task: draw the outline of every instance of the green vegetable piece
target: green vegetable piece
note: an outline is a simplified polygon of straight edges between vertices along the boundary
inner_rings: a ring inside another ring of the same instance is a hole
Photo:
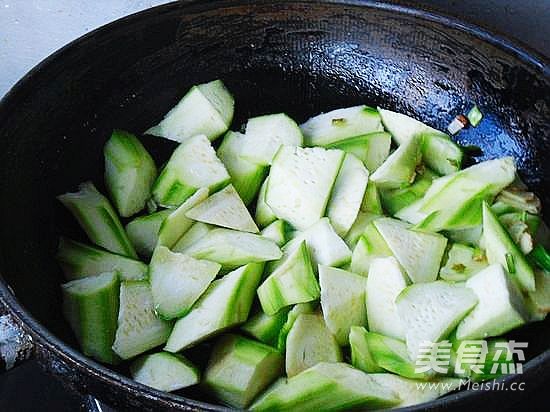
[[[246,207],[234,187],[230,184],[223,189],[213,194],[205,200],[199,203],[185,213],[186,217],[197,221],[227,228],[237,230],[258,234],[259,230]]]
[[[321,314],[300,314],[294,323],[288,335],[286,345],[286,358],[285,362],[287,375],[291,377],[321,362],[338,362],[342,361],[342,353],[335,338],[327,327]]]
[[[320,294],[319,286],[313,270],[312,264],[308,249],[305,242],[302,242],[298,248],[286,258],[284,262],[260,285],[257,292],[263,311],[269,315],[273,315],[283,308],[293,304],[307,302],[315,300],[319,298]]]
[[[457,339],[462,340],[470,339],[472,340],[501,335],[525,323],[528,315],[521,293],[507,275],[500,264],[493,264],[466,280],[465,286],[473,291],[477,296],[478,304],[459,324],[456,333]]]
[[[139,280],[144,279],[147,275],[148,267],[144,263],[127,257],[112,253],[96,247],[88,245],[63,237],[59,240],[59,245],[56,257],[67,279],[72,280],[95,275],[107,272],[118,272],[121,280]]]
[[[278,246],[282,246],[286,243],[287,239],[288,225],[282,220],[277,220],[266,227],[261,231],[261,235],[266,238],[270,239],[275,242]]]
[[[401,402],[398,393],[381,384],[377,383],[371,376],[344,363],[319,363],[313,367],[287,380],[283,379],[276,381],[251,407],[251,411],[286,411],[305,412],[314,410],[327,411],[340,411],[390,408]]]
[[[498,219],[492,212],[488,205],[484,202],[483,207],[483,243],[486,249],[487,259],[490,264],[497,263],[507,267],[507,254],[513,256],[514,269],[513,273],[508,272],[511,277],[523,291],[535,291],[535,285],[534,272],[523,254],[500,223]]]
[[[390,215],[395,215],[400,210],[408,206],[424,196],[431,184],[433,179],[437,178],[437,174],[426,168],[423,169],[417,172],[414,183],[407,187],[381,191],[380,194],[384,209],[387,210]]]
[[[119,130],[115,130],[105,145],[104,149],[105,165],[105,180],[108,191],[119,214],[123,217],[132,216],[144,208],[151,195],[151,188],[158,172],[154,161],[139,140],[132,134]]]
[[[471,125],[475,127],[479,124],[482,119],[483,116],[477,105],[474,105],[470,110],[467,115],[468,120]]]
[[[224,164],[231,178],[232,183],[241,198],[246,205],[250,204],[258,192],[265,178],[267,172],[267,168],[261,165],[256,164],[244,158],[243,153],[247,144],[244,134],[238,132],[228,131],[225,136],[222,143],[217,151],[217,155]]]
[[[351,364],[355,367],[367,373],[372,373],[383,372],[384,370],[376,364],[367,341],[368,332],[363,326],[352,326],[350,329],[349,341],[351,350]]]
[[[379,214],[375,214],[370,212],[359,211],[358,215],[355,221],[345,237],[344,240],[348,246],[352,249],[354,249],[358,242],[360,237],[362,236],[369,224],[374,220],[381,217]]]
[[[317,302],[307,302],[294,305],[289,311],[285,322],[281,329],[278,337],[277,346],[278,350],[281,352],[285,351],[286,345],[287,336],[299,315],[302,314],[309,314],[314,312],[317,306]],[[283,309],[276,314],[285,313],[285,309]]]
[[[364,105],[338,109],[312,117],[302,125],[300,127],[304,136],[304,141],[307,146],[324,146],[350,138],[367,134],[374,132],[378,132],[383,130],[380,120],[380,116],[374,109]]]
[[[198,260],[180,253],[175,253],[163,246],[158,246],[153,255],[149,267],[149,274],[152,293],[156,312],[164,319],[171,319],[185,315],[196,301],[204,292],[219,272],[221,265],[217,263],[205,260]]]
[[[270,346],[277,348],[279,336],[283,327],[286,323],[288,319],[289,308],[284,308],[273,315],[268,315],[262,311],[260,311],[250,318],[241,328],[242,331],[262,342]]]
[[[114,364],[118,362],[118,358],[111,348],[114,339],[117,326],[117,316],[119,304],[118,296],[120,283],[116,272],[108,272],[99,275],[71,281],[62,285],[63,297],[63,312],[75,334],[84,354],[104,363]]]
[[[168,112],[160,123],[146,131],[146,133],[176,141],[182,142],[197,135],[205,135],[210,140],[214,140],[228,129],[232,121],[234,110],[234,99],[221,80],[217,80],[193,86],[177,104]]]
[[[115,338],[113,345],[113,350],[123,359],[128,359],[154,348],[166,342],[170,332],[172,324],[164,320],[159,319],[155,314],[153,298],[150,285],[148,281],[127,281],[121,283],[120,292],[120,309],[118,315],[118,325]]]
[[[179,253],[185,253],[188,248],[204,237],[214,229],[214,226],[209,225],[201,222],[195,222],[181,237],[173,247],[172,250]]]
[[[488,266],[487,259],[484,252],[479,249],[470,247],[459,243],[453,243],[448,251],[446,263],[440,270],[440,277],[445,280],[452,281],[465,281]]]
[[[220,338],[214,347],[208,365],[204,374],[203,384],[206,390],[222,401],[236,408],[246,408],[260,392],[264,390],[267,386],[283,373],[283,357],[273,348],[258,342],[235,335],[227,335]]]
[[[197,135],[186,140],[178,146],[155,182],[152,191],[154,199],[159,205],[167,207],[176,207],[180,205],[200,188],[208,188],[210,194],[229,183],[230,177],[224,165],[218,158],[208,139],[203,135]]]
[[[332,143],[325,146],[327,148],[339,149],[355,156],[363,162],[369,172],[373,172],[385,161],[389,154],[391,143],[391,135],[385,132],[377,131],[366,134],[349,138]]]
[[[159,230],[163,222],[172,211],[170,210],[162,210],[148,215],[140,216],[135,218],[126,225],[126,232],[133,246],[140,256],[147,258],[150,258],[158,241],[159,234]]]
[[[269,205],[265,201],[265,197],[268,184],[269,180],[269,175],[264,181],[260,188],[257,201],[255,215],[255,219],[257,224],[262,228],[267,226],[276,220],[277,220],[277,216],[273,212]]]
[[[380,257],[392,256],[392,252],[374,224],[375,219],[368,224],[353,251],[351,262],[351,271],[360,275],[367,276],[373,259]]]
[[[80,185],[78,192],[64,194],[57,197],[60,202],[73,214],[92,242],[112,252],[133,258],[137,258],[137,255],[119,219],[107,198],[97,191],[92,182],[85,182]]]
[[[163,352],[145,355],[135,360],[130,366],[130,371],[133,379],[140,383],[162,391],[170,392],[194,385],[198,383],[200,374],[198,369],[188,360],[182,355]]]
[[[177,321],[165,347],[166,351],[175,353],[195,345],[200,342],[229,328],[233,327],[246,321],[252,304],[255,292],[259,283],[263,269],[263,264],[250,263],[235,270],[221,278],[212,282],[206,291],[194,305],[189,313]]]
[[[348,340],[351,326],[362,326],[366,324],[367,318],[367,313],[365,305],[365,294],[366,280],[364,277],[351,272],[340,269],[319,265],[319,280],[321,292],[321,306],[326,325],[341,346],[345,346],[349,343]]]

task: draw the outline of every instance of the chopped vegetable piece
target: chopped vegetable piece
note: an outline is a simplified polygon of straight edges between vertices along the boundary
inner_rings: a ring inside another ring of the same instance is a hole
[[[383,257],[392,256],[392,252],[388,245],[374,224],[374,220],[368,224],[353,251],[351,262],[351,271],[360,275],[367,276],[369,271],[370,266],[373,260],[378,257]]]
[[[439,274],[442,279],[450,281],[464,281],[474,275],[488,266],[486,257],[483,251],[458,243],[453,243],[448,251],[446,263],[440,270]]]
[[[218,158],[208,139],[203,135],[197,135],[186,140],[178,146],[155,182],[152,190],[154,199],[159,205],[167,207],[176,207],[180,205],[200,188],[207,188],[212,193],[229,183],[230,177],[222,162]]]
[[[326,325],[341,346],[346,346],[349,342],[348,341],[351,326],[362,326],[366,324],[367,318],[367,313],[365,305],[365,295],[366,279],[362,276],[340,269],[319,265],[319,280],[321,292],[321,306]]]
[[[550,272],[550,255],[544,246],[539,244],[540,245],[535,246],[530,255],[537,265],[542,269]]]
[[[351,364],[355,367],[365,372],[370,373],[383,372],[384,370],[376,364],[367,341],[368,332],[363,326],[352,326],[350,330],[349,341],[351,349]]]
[[[353,224],[360,210],[367,185],[369,175],[368,171],[363,165],[361,161],[351,154],[346,154],[333,188],[331,196],[327,206],[326,214],[330,221],[334,229],[339,236],[345,236]]]
[[[479,124],[482,119],[483,116],[477,105],[474,105],[470,110],[467,115],[467,118],[470,124],[475,127]]]
[[[115,130],[105,145],[104,149],[105,165],[105,182],[114,204],[121,217],[129,217],[143,209],[151,194],[151,188],[157,174],[157,170],[154,161],[138,139],[132,134],[119,130]]]
[[[67,279],[72,280],[90,276],[98,275],[106,272],[118,272],[121,280],[140,280],[146,278],[148,268],[145,264],[139,261],[103,250],[93,246],[83,244],[67,238],[61,237],[56,257]]]
[[[408,206],[417,200],[423,197],[426,192],[437,175],[429,169],[425,168],[417,168],[417,172],[415,180],[410,186],[396,189],[384,190],[379,193],[385,210],[387,210],[390,215],[395,215],[400,210]]]
[[[436,343],[446,338],[449,334],[477,303],[477,297],[470,289],[443,281],[434,281],[436,282],[414,284],[404,289],[396,299],[397,311],[403,325],[407,325],[405,332],[408,351],[412,359],[416,360],[420,350],[426,342]]]
[[[355,221],[350,229],[344,239],[347,245],[352,249],[355,247],[360,238],[363,234],[369,224],[374,220],[381,217],[380,215],[369,212],[359,211],[358,215]]]
[[[84,354],[102,362],[113,364],[118,362],[118,358],[111,348],[114,340],[117,326],[117,316],[119,304],[118,292],[120,283],[117,272],[108,272],[95,276],[71,281],[62,285],[63,297],[63,312],[75,334]]]
[[[273,315],[268,315],[262,311],[260,311],[250,318],[241,328],[242,331],[262,342],[273,347],[277,348],[279,336],[288,319],[289,308],[285,308]]]
[[[380,120],[380,117],[376,110],[367,106],[361,105],[360,106],[338,109],[312,117],[302,125],[300,127],[304,136],[304,141],[307,146],[325,146],[345,139],[383,130]]]
[[[130,221],[125,227],[127,235],[138,254],[143,257],[150,258],[158,241],[159,230],[163,222],[171,212],[171,210],[160,210],[149,215],[139,216]]]
[[[392,256],[384,258],[375,258],[371,263],[366,284],[366,304],[369,328],[372,332],[376,332],[394,338],[404,340],[405,336],[404,328],[398,315],[395,300],[400,293],[408,285],[408,279],[395,258]]]
[[[345,153],[339,150],[318,148],[305,148],[285,146],[281,146],[274,159],[271,168],[268,185],[266,190],[265,201],[277,217],[287,221],[299,230],[306,229],[319,220],[324,214],[334,184],[344,157]]]
[[[251,411],[288,411],[303,412],[315,410],[324,411],[341,411],[390,408],[401,402],[398,393],[379,383],[369,375],[344,363],[320,363],[315,366],[287,380],[281,379],[274,383],[264,394],[259,397],[251,407]]]
[[[209,197],[186,212],[187,217],[196,221],[247,232],[258,233],[259,230],[243,202],[234,187],[230,184],[223,189],[213,194]]]
[[[166,345],[165,350],[169,352],[179,352],[227,329],[242,323],[247,319],[258,284],[260,280],[263,268],[263,264],[251,263],[237,269],[221,278],[212,282],[206,291],[194,305],[188,314],[176,322]]]
[[[271,164],[274,156],[282,145],[287,146],[303,146],[303,140],[302,132],[296,122],[284,113],[280,113],[256,117],[248,120],[246,127],[245,142],[243,149],[243,157],[248,160],[256,164],[267,166]]]
[[[453,120],[448,126],[447,129],[450,134],[453,135],[457,134],[461,130],[468,125],[468,120],[465,116],[461,115],[457,115]]]
[[[257,292],[263,311],[269,315],[273,315],[283,308],[292,304],[308,302],[318,299],[320,295],[319,286],[313,270],[312,264],[308,249],[304,240],[297,249],[289,255],[280,266],[278,266],[260,286]]]
[[[273,348],[258,342],[235,335],[227,335],[220,338],[214,347],[207,367],[205,371],[203,383],[207,391],[211,393],[224,402],[236,408],[246,408],[260,392],[264,390],[268,385],[283,373],[283,357]]]
[[[318,302],[314,301],[312,302],[300,303],[293,306],[291,310],[288,313],[286,321],[282,327],[278,337],[277,347],[280,352],[285,351],[286,345],[287,336],[299,315],[303,313],[305,314],[309,314],[314,312]],[[284,313],[284,309],[277,313]]]
[[[231,178],[232,183],[241,198],[246,205],[250,204],[258,192],[267,173],[267,168],[263,166],[251,162],[243,157],[246,141],[244,134],[236,132],[230,131],[225,136],[222,143],[217,151],[217,155],[224,164]]]
[[[536,288],[534,292],[528,292],[526,302],[530,315],[531,320],[543,320],[550,311],[550,273],[545,271],[537,270],[535,273]]]
[[[389,155],[391,143],[391,136],[389,133],[377,131],[362,135],[349,138],[332,143],[325,146],[326,148],[339,149],[344,151],[349,154],[352,154],[362,161],[369,172],[374,172],[386,159]]]
[[[276,220],[261,231],[261,235],[265,237],[274,241],[277,245],[281,247],[286,243],[287,239],[287,231],[288,233],[287,223],[282,220]]]
[[[123,359],[128,359],[145,352],[162,344],[167,340],[172,326],[171,322],[159,319],[155,314],[152,292],[148,281],[127,281],[121,283],[120,290],[120,307],[118,315],[118,326],[113,346],[113,350]]]
[[[492,265],[481,271],[467,280],[465,286],[473,291],[478,299],[478,304],[461,322],[458,326],[456,336],[458,340],[479,339],[503,334],[525,323],[527,312],[521,293],[505,273],[501,265],[497,263]]]
[[[269,180],[269,175],[264,181],[260,189],[257,201],[255,215],[255,219],[257,224],[262,228],[267,226],[271,223],[277,220],[277,216],[273,212],[269,205],[265,201],[265,196]]]
[[[234,99],[220,79],[207,83],[193,86],[177,104],[168,112],[160,123],[146,131],[147,134],[158,136],[177,141],[182,142],[194,136],[202,134],[212,140],[223,134],[229,127],[233,117],[234,109]]]
[[[327,327],[321,314],[300,314],[294,323],[288,335],[286,345],[286,360],[285,362],[287,375],[291,377],[321,362],[338,362],[342,361],[342,353],[335,338]]]
[[[204,292],[219,272],[221,265],[217,263],[205,260],[198,260],[180,253],[175,253],[163,246],[158,246],[153,255],[149,267],[149,274],[152,293],[156,312],[164,319],[171,319],[184,316],[196,301]]]
[[[137,258],[137,255],[120,221],[113,208],[106,197],[99,193],[95,187],[90,181],[80,184],[78,192],[64,194],[57,197],[59,201],[70,210],[92,242],[112,252],[133,258]]]
[[[130,371],[133,379],[140,383],[162,391],[172,392],[199,383],[199,370],[189,361],[182,355],[163,352],[141,356],[130,365]]]
[[[201,222],[195,222],[183,235],[172,248],[173,252],[184,253],[192,245],[205,236],[215,227]]]

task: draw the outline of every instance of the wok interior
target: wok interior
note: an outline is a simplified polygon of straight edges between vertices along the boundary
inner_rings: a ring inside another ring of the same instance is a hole
[[[83,234],[54,196],[75,189],[79,182],[91,179],[103,189],[103,145],[114,127],[140,133],[157,122],[191,85],[221,77],[235,96],[236,114],[232,129],[237,129],[249,116],[284,111],[300,122],[318,112],[357,104],[380,105],[412,115],[442,130],[452,118],[477,102],[485,116],[479,127],[467,129],[458,135],[459,143],[480,145],[484,153],[480,159],[508,155],[516,157],[523,178],[549,206],[550,193],[544,190],[550,182],[550,163],[546,157],[550,147],[549,117],[550,79],[542,71],[465,32],[391,11],[333,4],[291,4],[222,7],[173,5],[132,18],[97,33],[67,49],[30,77],[0,110],[0,135],[3,145],[0,155],[0,256],[0,270],[22,304],[53,333],[74,347],[74,339],[61,314],[59,284],[64,281],[54,258],[59,233],[84,240]],[[530,357],[547,350],[550,329],[547,322],[527,326],[513,334],[519,340],[528,340]],[[145,137],[144,141],[159,163],[166,159],[175,144],[159,138]]]

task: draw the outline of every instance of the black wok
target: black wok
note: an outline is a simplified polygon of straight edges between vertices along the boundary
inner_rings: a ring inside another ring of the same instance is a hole
[[[455,116],[477,102],[485,116],[479,127],[466,130],[458,136],[459,143],[479,145],[484,151],[480,159],[512,154],[517,159],[521,176],[549,206],[550,160],[550,70],[547,61],[501,38],[474,27],[436,14],[373,1],[279,2],[233,0],[185,2],[158,7],[114,22],[81,38],[51,56],[20,81],[0,103],[0,313],[5,312],[3,334],[8,323],[21,329],[14,342],[27,349],[19,355],[33,354],[44,367],[71,387],[95,396],[121,409],[218,409],[195,388],[172,394],[161,393],[133,382],[117,370],[109,369],[82,356],[60,311],[60,284],[63,280],[54,258],[59,233],[82,238],[78,228],[56,202],[54,196],[75,188],[78,183],[88,178],[102,183],[102,147],[114,127],[141,132],[157,122],[191,85],[221,77],[237,98],[235,129],[249,116],[284,111],[299,121],[321,111],[362,103],[385,106],[414,116],[441,130]],[[504,378],[506,384],[522,380],[527,391],[550,380],[550,329],[548,321],[527,326],[510,336],[530,343],[523,375]],[[463,391],[419,407],[432,410],[444,408],[501,407],[528,392]],[[145,137],[144,142],[160,161],[174,145],[162,139]]]

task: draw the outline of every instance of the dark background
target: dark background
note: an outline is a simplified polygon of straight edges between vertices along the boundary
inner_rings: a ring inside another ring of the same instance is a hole
[[[0,97],[20,77],[34,65],[53,51],[69,41],[100,25],[124,15],[164,2],[159,0],[0,0]],[[517,39],[543,55],[550,57],[550,0],[433,0],[429,1],[394,1],[401,4],[414,5],[454,16],[508,37]],[[73,411],[86,408],[89,400],[67,390],[31,361],[5,375],[0,375],[0,411]],[[536,394],[532,394],[526,399],[518,392],[517,403],[511,404],[509,410],[543,410],[543,402],[548,408],[549,395],[540,390]]]

